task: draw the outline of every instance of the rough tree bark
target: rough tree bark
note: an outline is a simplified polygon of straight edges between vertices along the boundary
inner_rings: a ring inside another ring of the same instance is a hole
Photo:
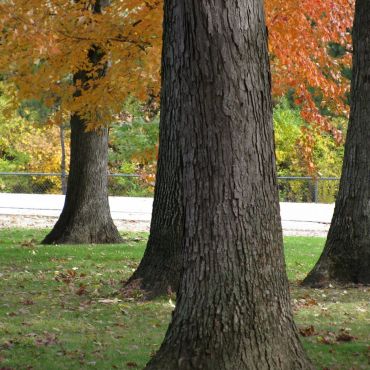
[[[70,244],[89,243],[117,243],[122,241],[111,217],[108,199],[107,184],[108,130],[104,128],[93,132],[85,132],[84,122],[76,114],[71,117],[71,158],[66,197],[64,207],[58,220],[51,232],[43,240],[43,244],[61,244],[66,243]]]
[[[109,207],[107,186],[108,182],[108,128],[102,128],[89,132],[85,131],[85,121],[76,113],[71,116],[71,125],[70,168],[64,207],[58,220],[51,232],[43,240],[42,244],[58,244],[67,243],[71,244],[86,243],[120,243],[122,239],[112,220]],[[98,46],[93,45],[88,52],[89,62],[94,66],[98,66],[104,55]],[[81,70],[74,75],[74,83],[81,82],[82,88],[88,86],[89,76],[89,71]],[[92,11],[100,14],[102,5],[99,0],[94,3]],[[97,68],[97,78],[101,78],[106,72],[106,65]],[[82,91],[77,91],[74,96],[79,96]]]
[[[351,109],[346,142],[342,174],[334,212],[325,247],[318,262],[303,282],[304,285],[319,287],[327,285],[331,282],[348,283],[357,283],[370,284],[370,41],[370,0],[356,1],[354,25],[352,33],[353,37],[353,71],[351,85]]]
[[[184,218],[183,273],[178,293],[177,303],[170,326],[160,350],[148,364],[146,369],[207,369],[211,370],[276,369],[313,369],[303,351],[292,317],[282,246],[282,235],[275,168],[267,38],[262,1],[256,0],[234,2],[221,0],[196,1],[166,0],[165,5],[165,28],[170,31],[174,29],[178,36],[172,45],[176,58],[170,63],[176,70],[175,78],[180,80],[178,89],[170,93],[180,97],[179,116],[180,147],[183,160],[183,194]]]
[[[127,282],[126,286],[139,284],[142,289],[146,290],[150,298],[168,293],[170,291],[177,291],[180,282],[181,262],[181,248],[183,236],[183,219],[181,187],[182,181],[182,175],[177,125],[180,118],[181,96],[175,93],[180,89],[180,81],[176,77],[176,62],[179,57],[179,50],[172,47],[178,35],[164,27],[162,57],[162,76],[160,129],[158,162],[150,233],[145,253],[138,268]]]

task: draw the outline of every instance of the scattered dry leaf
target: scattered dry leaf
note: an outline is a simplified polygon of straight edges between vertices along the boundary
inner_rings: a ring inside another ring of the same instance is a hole
[[[307,337],[315,335],[315,329],[313,325],[311,325],[305,328],[300,328],[299,330],[300,334],[304,337]]]
[[[318,342],[329,345],[332,344],[334,344],[335,341],[333,337],[329,336],[318,336],[317,339]]]
[[[86,291],[86,286],[82,284],[81,284],[79,288],[77,289],[76,294],[80,296],[86,294],[87,290]]]
[[[353,336],[348,333],[348,331],[342,329],[340,333],[336,336],[336,340],[339,342],[349,342],[357,338]]]
[[[128,362],[127,361],[126,366],[132,368],[137,368],[138,366],[136,362]]]
[[[113,299],[99,299],[98,301],[99,303],[108,304],[116,304],[122,301],[116,298]]]

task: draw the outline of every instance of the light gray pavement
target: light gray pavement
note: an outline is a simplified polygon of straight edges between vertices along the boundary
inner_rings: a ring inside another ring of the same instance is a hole
[[[334,208],[334,204],[296,203],[280,203],[283,229],[285,235],[312,235],[325,236],[329,227]],[[23,218],[38,216],[53,218],[58,217],[62,209],[64,202],[64,195],[58,195],[15,194],[0,193],[0,215],[13,215],[12,219],[16,216]],[[110,197],[109,199],[112,216],[114,220],[133,222],[144,225],[147,230],[151,217],[153,198],[125,197]]]
[[[64,204],[64,195],[50,195],[28,194],[14,194],[0,193],[0,214],[25,215],[52,216],[56,217],[60,215],[62,209]],[[153,198],[127,197],[109,197],[110,207],[113,219],[119,219],[139,221],[150,221],[151,216]]]

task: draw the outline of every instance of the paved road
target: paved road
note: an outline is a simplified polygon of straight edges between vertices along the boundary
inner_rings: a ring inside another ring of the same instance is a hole
[[[64,204],[64,195],[50,195],[28,194],[12,194],[0,193],[0,214],[27,215],[50,216],[59,216]],[[153,202],[152,198],[126,197],[109,197],[110,206],[113,219],[120,219],[140,221],[147,221],[151,219],[152,202]]]
[[[296,203],[280,203],[283,226],[284,231],[295,230],[318,232],[325,233],[329,227],[334,208],[334,204]],[[0,215],[49,216],[58,217],[62,209],[64,202],[64,195],[15,194],[0,193]],[[111,209],[113,220],[145,221],[149,222],[151,217],[153,198],[148,198],[110,197],[109,202]]]
[[[294,234],[296,230],[309,235],[325,235],[329,227],[334,208],[334,204],[296,203],[280,203],[283,228],[286,234],[290,233]],[[64,203],[64,195],[58,195],[13,194],[0,193],[0,215],[49,216],[58,217],[61,211]],[[112,216],[114,220],[142,221],[149,222],[151,217],[152,205],[152,198],[127,197],[110,197],[109,199]]]

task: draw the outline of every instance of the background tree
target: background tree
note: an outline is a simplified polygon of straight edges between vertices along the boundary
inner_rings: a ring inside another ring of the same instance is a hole
[[[175,311],[164,341],[159,351],[149,363],[146,369],[265,369],[269,368],[290,369],[312,369],[301,347],[292,317],[282,249],[282,237],[274,160],[270,81],[266,31],[262,2],[252,1],[235,3],[218,0],[210,2],[187,2],[170,0],[165,2],[164,34],[173,32],[176,38],[171,46],[172,58],[164,61],[164,68],[171,69],[177,82],[165,81],[163,89],[182,104],[173,108],[180,110],[177,114],[183,179],[184,238],[183,242],[184,266]]]
[[[270,53],[272,61],[273,95],[277,99],[284,95],[288,96],[290,103],[300,108],[302,115],[305,119],[297,146],[305,161],[305,175],[309,171],[315,174],[323,173],[316,160],[313,152],[321,133],[325,131],[339,143],[343,141],[343,129],[345,125],[332,121],[332,117],[348,116],[347,95],[349,86],[351,45],[350,36],[354,1],[338,0],[322,1],[266,0],[270,45]],[[71,64],[68,56],[73,57],[73,65],[77,59],[76,51],[81,56],[81,46],[95,37],[97,29],[102,40],[105,34],[109,40],[110,57],[115,63],[110,67],[118,71],[115,76],[121,78],[121,83],[107,89],[104,94],[115,97],[117,112],[121,109],[121,97],[127,95],[127,91],[141,91],[138,95],[145,96],[144,90],[140,88],[157,80],[159,54],[158,39],[147,37],[154,28],[154,34],[160,34],[161,14],[159,1],[150,1],[150,13],[147,7],[140,7],[141,1],[112,2],[100,19],[99,28],[90,27],[90,33],[77,39],[88,23],[91,15],[86,13],[81,17],[76,14],[76,8],[71,11],[71,3],[55,0],[49,3],[58,12],[43,14],[44,2],[17,0],[15,2],[2,4],[4,8],[2,23],[7,30],[15,29],[15,34],[21,37],[6,37],[8,48],[15,54],[11,65],[13,81],[18,67],[24,68],[24,73],[18,73],[17,87],[22,81],[22,76],[27,76],[36,86],[30,91],[26,78],[25,89],[21,89],[24,95],[27,90],[31,96],[35,95],[35,89],[40,92],[54,90],[44,99],[50,101],[50,95],[56,98],[62,89],[61,81],[70,84],[70,78],[58,78],[58,86],[50,86],[48,78],[42,77],[46,82],[39,91],[40,78],[35,79],[37,68],[32,64],[24,63],[31,53],[36,65],[40,64],[40,60],[48,60],[52,50],[57,51],[68,50],[65,58],[60,54],[45,66],[49,77]],[[153,46],[144,52],[133,48],[134,43],[126,43],[128,33],[133,41],[141,39],[143,48],[149,43]],[[155,159],[151,164],[140,170],[152,183],[155,171]],[[143,34],[122,30],[122,23],[133,18],[134,29]],[[67,25],[62,29],[55,19],[58,13]],[[69,25],[73,11],[79,20],[78,24]],[[4,66],[9,70],[9,59],[4,52]],[[38,25],[44,25],[49,31],[49,39]],[[126,48],[130,51],[128,58],[120,58]],[[124,82],[128,75],[132,80],[129,87]],[[140,189],[135,185],[132,192],[139,195]],[[139,169],[131,165],[130,170],[135,172]],[[65,34],[65,28],[76,32]],[[18,59],[22,60],[21,65],[13,62]],[[109,37],[106,33],[107,29],[113,32]],[[27,48],[26,43],[31,44],[34,48]],[[54,42],[49,42],[54,32]],[[106,83],[112,84],[107,75]],[[127,64],[135,68],[126,68]],[[62,48],[57,42],[64,44]],[[143,63],[135,63],[140,59]],[[27,70],[33,70],[31,75]]]
[[[74,111],[71,117],[71,161],[64,207],[58,220],[51,231],[43,240],[43,244],[62,243],[117,243],[122,241],[118,231],[113,222],[110,212],[108,197],[108,129],[104,127],[86,132],[87,122],[81,115],[80,111]],[[81,97],[82,91],[94,89],[94,81],[100,80],[106,75],[108,62],[102,63],[106,52],[96,44],[91,44],[87,51],[89,64],[92,68],[77,71],[73,77],[73,84],[79,87],[74,93],[74,97]],[[96,14],[102,14],[101,0],[97,0],[91,7],[91,13]]]
[[[2,20],[2,41],[6,47],[4,55],[0,62],[7,80],[14,85],[13,95],[15,103],[31,97],[37,97],[47,106],[54,108],[53,121],[61,123],[71,114],[71,162],[65,206],[59,220],[50,234],[44,239],[44,243],[93,243],[116,242],[121,240],[110,216],[107,192],[107,175],[108,125],[120,110],[123,100],[130,93],[140,96],[155,78],[151,78],[150,67],[144,74],[138,63],[140,55],[156,41],[155,28],[151,27],[151,15],[160,14],[157,1],[132,1],[114,2],[115,6],[103,9],[101,1],[58,1],[19,1],[1,4],[4,16]],[[157,48],[150,48],[154,61]]]
[[[302,177],[307,176],[307,166],[306,157],[302,150],[302,129],[307,128],[307,122],[304,120],[298,107],[291,107],[288,99],[284,98],[274,107],[273,116],[277,172],[278,176],[295,176]],[[344,146],[338,144],[332,134],[325,132],[320,132],[315,130],[313,133],[313,140],[315,144],[312,149],[312,160],[317,176],[324,177],[340,177],[343,160]],[[315,190],[311,181],[304,181],[299,180],[279,181],[279,193],[280,201],[305,202],[312,202]],[[320,181],[317,189],[319,201],[325,203],[333,203],[338,190],[338,181]],[[331,123],[345,128],[344,118],[331,119]]]
[[[317,170],[314,165],[313,154],[317,133],[325,132],[331,134],[339,144],[343,142],[343,128],[333,124],[332,117],[343,117],[347,119],[349,110],[348,100],[352,46],[350,41],[354,7],[354,0],[324,0],[312,1],[306,0],[300,1],[266,0],[267,23],[269,32],[269,48],[272,68],[273,88],[273,96],[278,97],[288,94],[296,106],[300,107],[302,116],[307,123],[302,128],[303,135],[300,144],[300,149],[304,155],[308,171],[314,174]]]
[[[313,269],[303,282],[305,285],[322,286],[334,281],[345,283],[355,283],[370,284],[370,154],[369,150],[370,136],[370,87],[369,83],[370,63],[370,0],[356,2],[355,15],[353,30],[353,76],[351,86],[351,108],[349,124],[345,148],[343,167],[338,196],[336,201],[334,213],[323,253]]]
[[[0,83],[0,172],[44,172],[48,173],[59,172],[60,166],[61,151],[59,146],[58,127],[54,126],[45,125],[43,121],[45,117],[37,102],[24,102],[19,110],[20,114],[12,109],[8,112],[10,102],[8,96],[6,84]],[[45,192],[50,193],[57,192],[61,184],[60,178],[47,176],[42,178],[38,177],[33,177],[21,178],[13,176],[8,176],[0,178],[0,191],[5,192],[20,192],[27,193],[39,188],[43,188]],[[28,124],[26,122],[25,116],[27,116]]]
[[[153,196],[155,180],[155,173],[158,155],[159,102],[158,97],[152,97],[144,104],[136,99],[127,99],[123,107],[123,110],[117,123],[113,124],[110,130],[109,151],[109,167],[111,172],[138,174],[140,177],[116,177],[110,182],[109,186],[112,193],[116,195],[141,196]]]
[[[97,12],[90,11],[99,1],[82,0],[74,2],[63,0],[40,1],[36,0],[16,0],[0,4],[1,16],[0,20],[2,52],[0,58],[0,72],[9,85],[13,87],[12,96],[15,107],[27,99],[38,99],[53,110],[51,117],[52,121],[57,123],[65,121],[65,117],[76,111],[87,123],[88,129],[106,125],[116,119],[116,115],[121,112],[124,100],[130,95],[145,99],[149,88],[157,91],[160,50],[160,36],[162,11],[157,0],[142,1],[138,0],[112,1],[110,5]],[[78,85],[72,83],[73,74],[88,69],[92,84],[83,89]],[[88,53],[92,45],[97,45],[104,54],[95,66]],[[110,64],[105,74],[98,79],[94,78],[106,63]]]

